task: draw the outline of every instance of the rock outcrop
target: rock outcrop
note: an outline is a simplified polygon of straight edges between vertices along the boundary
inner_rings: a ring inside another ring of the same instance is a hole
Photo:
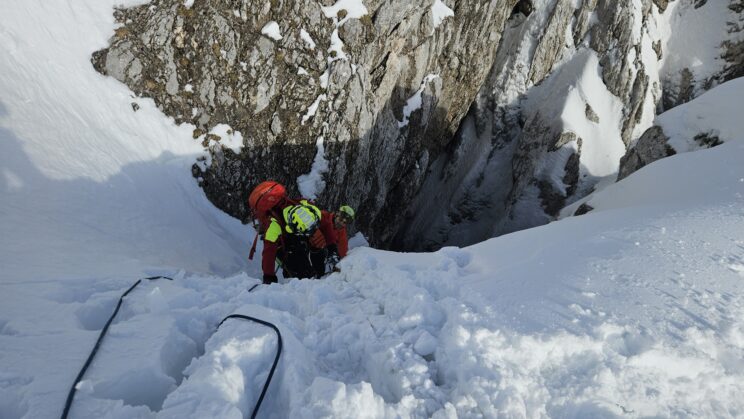
[[[451,146],[431,167],[432,171],[411,209],[406,226],[396,238],[398,248],[434,249],[443,245],[467,245],[509,232],[549,222],[561,208],[589,194],[600,180],[615,178],[624,149],[635,144],[652,122],[657,111],[664,109],[663,99],[671,92],[688,90],[689,98],[694,97],[741,71],[741,35],[736,35],[743,27],[740,0],[712,4],[694,0],[663,1],[556,0],[534,2],[535,10],[529,17],[512,19],[507,27],[491,73]],[[688,19],[723,18],[727,4],[731,11],[720,31],[699,42],[696,47],[716,46],[717,35],[722,38],[720,67],[710,66],[706,78],[677,78],[679,66],[695,60],[681,53],[689,28]],[[637,155],[628,155],[623,164],[623,174],[669,153],[671,149],[651,132],[641,142]],[[662,36],[664,30],[680,31],[673,39],[671,55],[685,60],[663,60],[669,40]],[[667,104],[674,106],[685,100]]]
[[[535,11],[530,16],[510,20],[489,78],[476,99],[464,126],[459,132],[453,146],[432,165],[433,176],[429,177],[409,215],[409,227],[398,235],[398,247],[430,249],[443,245],[467,245],[497,235],[549,222],[562,207],[589,193],[600,178],[613,173],[587,166],[586,150],[605,148],[619,161],[642,119],[652,120],[654,109],[645,104],[660,101],[661,91],[655,66],[658,60],[652,44],[659,42],[659,35],[650,29],[658,17],[657,10],[650,1],[643,2],[643,10],[637,10],[633,1],[585,0],[579,1],[535,1]],[[446,205],[438,209],[426,201],[431,194]]]
[[[188,8],[182,0],[155,0],[149,4],[115,11],[120,26],[108,47],[93,56],[94,68],[127,84],[139,95],[153,98],[161,109],[180,123],[194,124],[194,137],[211,148],[212,159],[194,170],[209,198],[220,208],[244,221],[250,219],[245,200],[253,185],[268,177],[281,181],[296,193],[298,176],[310,171],[316,157],[327,162],[323,184],[316,185],[320,203],[331,207],[343,202],[360,208],[359,227],[378,245],[387,243],[395,232],[410,200],[423,181],[429,163],[442,153],[489,73],[505,24],[518,0],[464,1],[420,0],[410,1],[354,0],[333,1],[237,0],[225,2],[197,0]],[[208,133],[221,123],[242,134],[244,146],[239,153],[218,146],[221,139]],[[324,153],[316,156],[320,138]]]
[[[687,7],[687,12],[693,14],[703,13],[702,7],[716,8],[717,13],[709,12],[709,15],[723,16],[725,20],[721,26],[715,28],[719,33],[713,32],[718,36],[700,35],[701,38],[710,37],[706,41],[714,46],[719,43],[720,56],[716,63],[694,63],[704,69],[694,72],[688,65],[666,70],[667,77],[664,81],[664,94],[660,110],[666,110],[690,101],[713,87],[735,78],[744,76],[744,0],[733,0],[716,2],[681,0],[678,5],[681,10],[678,24],[685,23],[683,12]],[[642,167],[659,159],[676,154],[676,150],[669,144],[669,139],[661,126],[654,125],[644,133],[621,160],[618,176],[618,181],[628,176]],[[699,149],[714,147],[723,143],[714,132],[700,132],[688,140]],[[700,51],[692,51],[693,55]]]
[[[625,156],[621,159],[618,177],[618,182],[639,169],[659,159],[676,154],[675,150],[667,143],[669,139],[664,133],[662,128],[658,126],[654,126],[646,131],[641,137],[633,148],[631,148]]]
[[[410,0],[274,0],[270,1],[154,0],[150,4],[115,11],[119,25],[109,47],[94,54],[94,68],[127,84],[138,95],[153,98],[162,111],[180,123],[194,124],[194,139],[209,149],[211,158],[195,163],[194,174],[212,203],[245,222],[250,218],[245,199],[253,186],[267,177],[281,181],[293,192],[314,195],[323,206],[333,207],[344,202],[359,208],[358,226],[375,246],[403,249],[432,249],[446,245],[467,245],[497,235],[551,221],[561,208],[589,194],[601,179],[616,177],[620,158],[637,139],[636,150],[623,159],[623,174],[669,153],[661,131],[648,131],[657,110],[684,102],[712,85],[743,74],[741,37],[730,36],[721,45],[722,66],[714,75],[693,73],[682,61],[663,64],[667,46],[660,27],[670,23],[661,13],[671,9],[713,7],[702,0]],[[741,16],[744,0],[730,0],[729,9]],[[729,33],[738,33],[744,26],[741,20],[729,22]],[[226,147],[226,135],[242,140],[242,147]]]
[[[721,0],[717,1],[699,0],[677,0],[674,5],[676,7],[669,23],[673,33],[669,42],[669,48],[679,52],[672,57],[662,70],[664,95],[658,111],[665,111],[691,100],[714,87],[727,81],[744,75],[744,0]],[[702,24],[706,25],[705,30],[689,31],[690,26]]]

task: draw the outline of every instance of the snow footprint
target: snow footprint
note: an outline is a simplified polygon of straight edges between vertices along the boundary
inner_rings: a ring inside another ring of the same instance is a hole
[[[736,273],[741,277],[744,278],[744,264],[735,263],[730,265],[729,264],[729,269]]]
[[[109,297],[99,298],[88,302],[80,307],[74,312],[81,327],[86,330],[96,331],[102,329],[113,312],[116,303],[119,298],[112,296],[107,296]]]

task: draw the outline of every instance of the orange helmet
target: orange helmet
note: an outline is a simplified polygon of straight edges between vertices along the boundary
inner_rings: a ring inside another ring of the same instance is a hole
[[[250,208],[256,213],[259,214],[267,212],[286,198],[286,190],[284,186],[275,181],[265,181],[256,186],[250,195],[248,200]]]

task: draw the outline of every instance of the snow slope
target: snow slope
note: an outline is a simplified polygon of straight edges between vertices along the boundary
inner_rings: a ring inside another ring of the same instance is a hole
[[[165,272],[175,278],[142,283],[126,299],[76,397],[71,418],[236,418],[250,415],[274,355],[276,340],[270,328],[230,319],[217,331],[216,326],[226,314],[242,313],[274,322],[283,333],[285,349],[259,417],[285,418],[348,417],[736,417],[744,415],[744,209],[744,142],[734,117],[715,120],[727,143],[709,150],[680,154],[650,165],[588,198],[595,211],[462,249],[446,248],[432,254],[402,254],[357,248],[341,265],[342,272],[320,281],[298,281],[255,288],[257,267],[244,261],[252,231],[211,207],[190,176],[190,164],[203,150],[190,138],[191,127],[176,127],[147,100],[132,98],[122,85],[94,73],[88,58],[113,31],[110,1],[58,3],[13,0],[0,4],[0,145],[3,157],[0,167],[0,415],[3,419],[58,417],[61,413],[67,391],[122,292],[139,276]],[[686,121],[710,121],[700,112],[727,105],[703,96],[679,109]],[[739,80],[713,90],[738,98],[744,91]]]
[[[191,139],[192,126],[177,126],[158,111],[152,101],[134,97],[124,85],[96,73],[89,62],[92,52],[105,46],[114,29],[112,10],[115,1],[88,1],[68,5],[45,2],[11,0],[0,4],[0,43],[3,49],[0,67],[0,154],[4,157],[0,165],[0,230],[3,267],[0,277],[17,281],[72,275],[93,277],[117,272],[139,273],[144,265],[171,266],[202,272],[232,273],[247,268],[242,250],[251,238],[249,229],[211,207],[193,179],[187,176],[196,157],[204,153],[200,145]],[[141,108],[134,113],[131,103],[137,103]]]

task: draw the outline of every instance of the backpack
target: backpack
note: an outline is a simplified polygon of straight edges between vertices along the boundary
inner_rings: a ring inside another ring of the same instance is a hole
[[[292,235],[305,238],[309,238],[314,235],[320,226],[321,212],[319,208],[305,200],[301,200],[298,204],[289,206],[283,209],[283,216],[285,224],[285,231]]]

